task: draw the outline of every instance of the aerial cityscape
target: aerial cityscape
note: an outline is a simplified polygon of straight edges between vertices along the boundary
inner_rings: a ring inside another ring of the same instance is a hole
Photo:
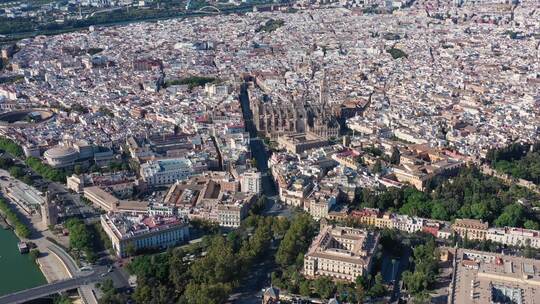
[[[2,0],[0,8],[0,303],[95,304],[142,303],[220,304],[335,303],[490,303],[540,304],[540,2],[536,0],[244,0],[240,1],[180,0],[41,0],[19,1]]]

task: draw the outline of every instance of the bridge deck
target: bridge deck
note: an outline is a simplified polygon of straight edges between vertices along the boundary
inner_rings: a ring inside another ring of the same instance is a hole
[[[49,295],[74,289],[87,284],[102,280],[104,277],[102,276],[103,272],[95,272],[87,276],[82,276],[66,280],[48,284],[17,292],[0,297],[0,304],[16,304],[48,296]]]

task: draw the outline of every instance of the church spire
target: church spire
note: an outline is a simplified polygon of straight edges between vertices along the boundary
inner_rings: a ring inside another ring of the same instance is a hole
[[[328,100],[328,90],[327,83],[326,68],[323,68],[323,74],[321,83],[320,87],[319,98],[319,103],[324,107],[326,107]]]

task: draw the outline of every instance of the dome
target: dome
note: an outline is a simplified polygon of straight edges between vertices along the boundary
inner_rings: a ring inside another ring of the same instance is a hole
[[[48,150],[44,153],[44,156],[48,158],[62,158],[76,155],[78,152],[74,149],[70,147],[57,146],[52,148]]]
[[[60,168],[70,166],[74,164],[79,157],[78,151],[71,147],[63,146],[57,146],[48,150],[43,154],[48,164],[55,168]]]

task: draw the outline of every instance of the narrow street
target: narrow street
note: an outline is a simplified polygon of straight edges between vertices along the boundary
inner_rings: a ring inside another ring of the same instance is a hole
[[[257,168],[262,174],[263,178],[262,182],[263,186],[263,194],[270,198],[272,198],[277,195],[276,188],[269,172],[268,163],[269,154],[266,150],[263,140],[258,137],[257,131],[252,119],[253,118],[251,110],[249,106],[249,99],[247,91],[247,85],[245,82],[241,87],[241,91],[239,97],[244,119],[246,131],[250,133],[250,148],[252,155],[256,160]]]

